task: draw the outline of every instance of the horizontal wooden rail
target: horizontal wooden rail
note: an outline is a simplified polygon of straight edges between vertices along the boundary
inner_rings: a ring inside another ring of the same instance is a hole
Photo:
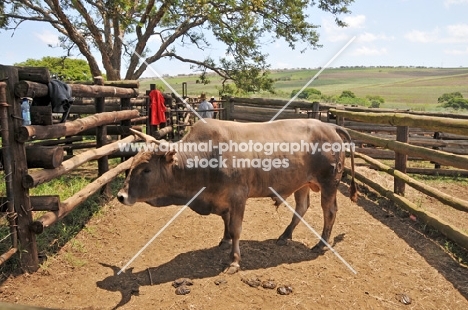
[[[67,84],[70,86],[72,95],[74,97],[101,98],[102,97],[129,98],[133,98],[139,96],[138,89],[123,88],[110,86],[91,85],[73,84]],[[49,92],[48,86],[49,85],[30,81],[19,81],[15,86],[15,95],[19,97],[42,97],[47,96]]]
[[[130,143],[138,139],[132,135],[123,139],[104,146],[97,149],[92,149],[82,153],[67,160],[63,162],[58,168],[54,169],[45,169],[31,172],[23,176],[22,184],[24,188],[32,188],[38,185],[51,180],[70,171],[83,164],[91,160],[97,159],[103,156],[109,155],[118,150],[121,144],[126,143]]]
[[[58,207],[60,203],[60,197],[57,195],[45,195],[41,196],[30,196],[31,201],[32,211],[47,211],[58,210]],[[7,202],[7,198],[5,197],[0,197],[0,206],[2,206]],[[6,208],[4,211],[4,208],[0,207],[0,212],[6,212]]]
[[[403,181],[407,184],[419,191],[431,197],[435,198],[441,202],[454,208],[461,211],[468,212],[468,201],[463,200],[444,193],[423,183],[416,180],[407,175],[388,166],[366,155],[355,152],[355,156],[361,158],[379,169]]]
[[[357,171],[355,171],[355,175],[356,179],[362,182],[376,191],[381,195],[395,202],[399,207],[416,216],[417,219],[436,229],[445,236],[466,249],[468,249],[468,235],[462,231],[462,230],[439,218],[436,215],[422,209],[404,197],[396,194],[369,179]],[[350,174],[351,170],[345,166],[345,170]]]
[[[1,255],[0,256],[0,266],[9,259],[17,252],[17,248],[11,248],[6,252]]]
[[[347,129],[353,139],[364,141],[367,143],[386,148],[393,150],[399,153],[422,158],[439,163],[440,164],[468,170],[468,156],[458,155],[453,154],[441,151],[433,150],[418,146],[410,145],[409,144],[391,140],[384,139],[368,134],[361,133],[353,130]]]
[[[107,112],[100,113],[80,119],[74,121],[52,125],[46,126],[33,125],[20,127],[20,129],[16,136],[17,141],[21,142],[25,142],[31,139],[37,140],[58,138],[62,137],[75,135],[84,130],[95,127],[116,123],[121,121],[135,118],[139,116],[139,110],[123,110],[125,111]]]
[[[369,123],[393,125],[394,126],[405,126],[423,128],[435,131],[446,132],[456,134],[464,135],[468,136],[468,120],[462,119],[453,119],[441,117],[437,117],[405,114],[401,113],[386,113],[364,112],[353,112],[334,109],[330,109],[330,112],[338,116]]]
[[[61,203],[59,210],[48,212],[43,215],[37,220],[30,225],[30,230],[37,234],[42,233],[45,228],[57,222],[68,214],[76,207],[87,199],[93,194],[97,192],[102,186],[110,182],[118,175],[124,171],[130,169],[133,159],[132,157],[103,174],[91,183],[86,186],[81,190]]]
[[[290,101],[286,100],[276,99],[254,98],[240,98],[234,97],[230,99],[230,101],[236,104],[240,104],[244,103],[249,104],[255,104],[259,107],[263,106],[264,105],[274,106],[282,108],[283,107]],[[301,101],[293,101],[289,103],[288,108],[297,108],[312,109],[313,102]]]

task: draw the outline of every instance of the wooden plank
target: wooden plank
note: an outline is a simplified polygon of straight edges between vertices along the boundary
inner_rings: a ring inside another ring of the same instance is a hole
[[[34,227],[34,231],[42,232],[44,228],[49,226],[55,223],[64,217],[72,211],[76,207],[84,201],[91,195],[98,191],[103,185],[108,183],[113,180],[116,176],[126,170],[130,169],[133,159],[134,158],[130,158],[102,175],[95,180],[91,183],[86,186],[76,194],[70,197],[61,203],[59,210],[47,213],[41,216],[31,227]]]
[[[356,179],[364,183],[376,191],[381,195],[395,202],[399,207],[416,216],[418,220],[434,228],[447,237],[466,249],[468,249],[468,235],[460,229],[441,219],[429,211],[425,211],[407,199],[399,195],[398,195],[367,178],[356,170],[355,175]],[[345,170],[350,174],[351,170],[345,166]]]
[[[6,252],[1,255],[0,256],[0,266],[9,259],[17,252],[17,248],[11,248]],[[0,301],[0,309],[7,309],[9,308],[2,307],[2,303]]]
[[[48,89],[48,85],[46,84],[39,83],[30,81],[19,81],[19,82],[15,84],[15,95],[20,98],[25,97],[29,97],[34,98],[43,97],[47,96],[49,91]]]
[[[30,139],[40,140],[41,139],[51,139],[75,135],[83,130],[99,126],[105,124],[112,124],[127,119],[131,119],[139,116],[139,110],[125,110],[127,111],[107,112],[101,113],[89,116],[84,118],[69,122],[46,126],[39,126],[35,125],[27,126],[22,126],[17,132],[16,139],[20,142],[24,142]]]
[[[57,195],[45,195],[41,196],[32,196],[30,197],[31,201],[31,204],[33,208],[33,211],[54,211],[58,210],[60,202],[60,197]],[[0,206],[2,206],[6,204],[9,198],[5,197],[0,197]],[[6,212],[6,208],[0,208],[0,212]]]
[[[46,106],[31,106],[30,109],[31,121],[32,125],[41,125],[43,126],[48,125],[53,125],[52,109],[50,105]]]
[[[428,129],[434,131],[446,132],[455,134],[466,135],[468,136],[468,119],[453,119],[441,117],[424,116],[399,113],[370,113],[342,111],[335,109],[331,109],[330,111],[338,116],[340,116],[363,122],[381,124],[415,127]]]
[[[62,146],[41,146],[37,145],[39,146],[29,147],[26,148],[27,164],[28,168],[39,168],[52,169],[56,168],[60,166],[63,160],[64,154],[64,150]]]
[[[84,97],[91,98],[106,97],[127,98],[131,98],[138,97],[138,89],[121,88],[117,87],[107,86],[92,85],[72,84],[68,84],[72,91],[72,96],[77,97]],[[43,97],[48,95],[48,85],[29,81],[21,81],[15,89],[15,94],[19,97]]]
[[[438,200],[446,205],[450,206],[456,209],[461,211],[468,212],[468,201],[463,200],[458,198],[444,193],[434,188],[416,180],[407,175],[403,172],[394,169],[366,155],[355,152],[355,156],[362,159],[376,167],[380,170],[385,172],[391,175],[395,178],[409,185],[419,191],[425,194]]]
[[[103,156],[108,155],[118,150],[120,146],[120,143],[130,143],[138,139],[134,136],[128,136],[126,138],[104,146],[100,148],[96,149],[89,150],[85,152],[75,156],[70,159],[63,162],[62,165],[55,169],[47,169],[35,171],[32,172],[23,176],[22,185],[25,188],[31,188],[43,183],[51,180],[70,171],[83,164],[91,160],[97,159]]]
[[[299,101],[295,100],[296,101],[289,102],[289,100],[276,99],[254,98],[244,98],[232,97],[231,102],[238,104],[246,103],[255,104],[259,106],[266,105],[275,106],[281,108],[285,106],[289,103],[288,108],[291,109],[300,108],[312,110],[312,102],[303,101]]]
[[[103,109],[103,111],[99,112],[96,111],[96,107],[94,106],[78,106],[72,105],[70,110],[70,114],[93,114],[97,113],[106,112],[120,111],[121,107],[118,105],[105,105]]]
[[[16,67],[18,71],[18,76],[19,80],[26,80],[40,83],[47,84],[51,81],[50,72],[48,68],[46,67]]]
[[[364,141],[371,144],[389,149],[411,156],[422,158],[452,167],[463,169],[468,169],[468,156],[457,155],[441,151],[433,150],[418,146],[411,145],[404,143],[380,138],[367,134],[362,133],[349,129],[347,130],[353,139]]]
[[[468,177],[468,171],[466,170],[452,169],[443,169],[425,168],[407,167],[407,173],[410,174],[418,174],[427,175],[442,176],[463,177]]]

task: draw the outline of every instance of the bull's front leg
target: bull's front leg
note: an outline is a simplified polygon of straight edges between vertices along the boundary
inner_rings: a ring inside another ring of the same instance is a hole
[[[240,262],[241,258],[240,247],[240,237],[242,229],[242,225],[245,207],[245,200],[242,204],[236,205],[231,208],[230,215],[228,230],[229,230],[229,234],[232,238],[232,244],[230,256],[231,262],[229,267],[225,269],[225,273],[229,274],[233,274],[240,270]]]
[[[229,210],[227,211],[220,216],[222,217],[224,224],[224,232],[223,239],[220,241],[219,246],[222,250],[227,249],[231,247],[232,243],[232,238],[229,232],[230,215]]]

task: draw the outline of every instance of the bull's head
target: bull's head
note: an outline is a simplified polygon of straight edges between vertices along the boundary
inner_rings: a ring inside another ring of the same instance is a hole
[[[158,194],[167,184],[167,180],[171,173],[172,167],[176,162],[175,151],[166,151],[170,147],[165,147],[166,152],[159,151],[162,148],[153,148],[158,151],[149,151],[139,153],[134,157],[133,162],[123,187],[118,193],[117,197],[120,202],[127,205],[132,205],[136,202],[143,201],[147,201],[158,198]],[[134,134],[144,139],[148,143],[152,143],[161,146],[161,144],[169,142],[156,140],[155,138],[133,130]]]

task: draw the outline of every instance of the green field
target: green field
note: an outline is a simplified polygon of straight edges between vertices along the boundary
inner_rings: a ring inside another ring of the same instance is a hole
[[[394,68],[384,67],[382,68],[326,68],[310,86],[319,90],[325,95],[339,95],[344,90],[349,90],[353,92],[359,97],[364,97],[368,95],[379,95],[385,99],[385,103],[380,108],[408,108],[421,111],[442,111],[436,99],[443,94],[457,91],[463,94],[464,98],[468,98],[468,68]],[[289,99],[292,90],[302,88],[319,70],[290,70],[272,71],[271,76],[275,83],[276,94],[264,93],[251,94],[242,96]],[[187,82],[188,96],[195,97],[205,91],[209,96],[217,96],[221,87],[221,80],[215,75],[210,76],[211,83],[206,85],[197,84],[198,74],[170,77],[166,78],[167,82],[178,92],[182,93],[182,83]],[[164,84],[157,79],[143,79],[141,83],[140,90],[149,89],[149,83]],[[170,92],[166,87],[165,91]]]

